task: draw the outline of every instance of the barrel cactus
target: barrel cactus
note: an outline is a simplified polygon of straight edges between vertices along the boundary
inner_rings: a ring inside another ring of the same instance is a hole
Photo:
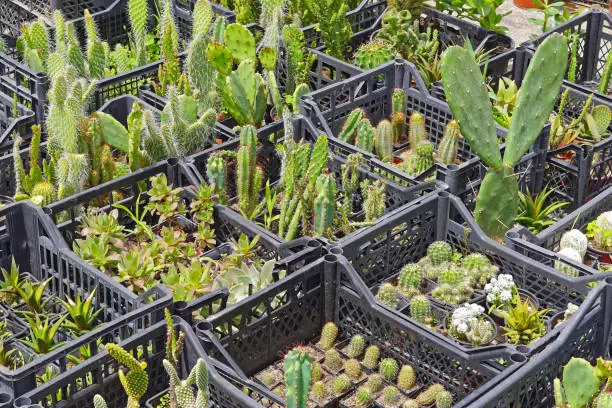
[[[354,61],[357,66],[365,70],[370,70],[394,59],[396,55],[394,47],[383,41],[379,40],[375,40],[362,44],[355,53]]]
[[[576,250],[580,254],[583,259],[585,256],[588,244],[588,240],[585,234],[583,234],[580,230],[572,229],[572,230],[565,232],[562,236],[560,240],[559,246],[561,250],[567,248],[572,248]]]
[[[379,372],[386,380],[390,381],[394,379],[397,374],[398,370],[398,366],[397,361],[391,358],[386,358],[380,361],[379,368]]]
[[[366,350],[362,362],[365,367],[369,369],[375,369],[378,364],[379,359],[380,355],[380,349],[375,345],[370,345]]]
[[[407,391],[413,388],[416,384],[416,374],[413,367],[409,365],[403,365],[400,370],[398,376],[397,382],[397,386],[402,390]]]
[[[453,250],[451,245],[443,241],[436,241],[428,246],[427,251],[427,255],[433,265],[439,265],[443,262],[452,260]]]

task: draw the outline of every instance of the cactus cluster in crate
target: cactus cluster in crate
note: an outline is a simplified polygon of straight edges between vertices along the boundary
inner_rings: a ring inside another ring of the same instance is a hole
[[[512,225],[518,213],[518,183],[513,169],[536,140],[553,109],[564,76],[568,53],[567,40],[561,35],[551,35],[539,46],[528,68],[522,86],[523,92],[519,92],[507,138],[503,160],[498,147],[495,123],[487,90],[472,52],[459,47],[451,47],[444,52],[442,59],[442,78],[449,105],[461,128],[461,133],[473,150],[489,168],[483,180],[476,200],[475,217],[477,222],[486,234],[494,238],[501,238]]]
[[[425,119],[421,113],[415,111],[410,115],[407,135],[405,131],[406,125],[406,95],[404,90],[398,88],[393,91],[391,103],[392,111],[388,119],[381,120],[375,128],[362,108],[356,108],[350,112],[338,134],[338,138],[354,145],[369,153],[375,153],[380,160],[390,163],[394,162],[394,146],[405,143],[407,139],[410,149],[399,155],[397,167],[412,176],[417,176],[428,170],[437,162],[444,164],[457,164],[457,157],[461,136],[458,123],[454,121],[449,122],[446,127],[443,138],[437,148],[429,141],[425,125]]]
[[[446,391],[442,385],[437,384],[422,389],[421,393],[414,394],[418,388],[417,373],[413,367],[394,358],[383,355],[384,351],[374,344],[368,345],[363,335],[355,334],[347,342],[343,341],[335,322],[327,322],[323,327],[318,341],[311,346],[301,346],[292,350],[286,355],[283,366],[275,363],[254,377],[276,393],[286,389],[287,407],[323,406],[339,399],[344,406],[370,406],[376,402],[385,407],[412,406],[407,404],[428,401],[437,402],[444,407],[452,406],[453,396]],[[286,379],[284,388],[278,385],[282,378],[282,370]],[[411,399],[408,395],[415,395],[417,400]]]

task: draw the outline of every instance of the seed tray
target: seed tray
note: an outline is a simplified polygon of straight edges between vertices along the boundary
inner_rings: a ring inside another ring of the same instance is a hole
[[[65,300],[69,297],[74,299],[78,294],[84,299],[96,288],[93,307],[103,311],[97,316],[104,324],[90,332],[61,346],[44,356],[36,356],[33,360],[16,370],[0,367],[0,384],[9,389],[13,397],[17,397],[37,387],[36,374],[43,368],[49,365],[53,365],[63,372],[71,368],[67,355],[79,355],[79,347],[90,346],[93,355],[97,353],[97,340],[118,341],[141,331],[155,323],[161,318],[163,308],[171,306],[172,296],[165,288],[159,286],[140,296],[136,296],[111,279],[76,257],[67,246],[49,217],[42,209],[29,202],[23,202],[8,206],[0,210],[0,267],[9,268],[13,257],[21,272],[28,272],[38,281],[50,280],[47,289],[49,294]]]

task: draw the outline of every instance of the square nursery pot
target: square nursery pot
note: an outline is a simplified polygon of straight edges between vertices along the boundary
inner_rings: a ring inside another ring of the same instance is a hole
[[[70,408],[84,407],[93,408],[93,395],[100,394],[110,407],[126,407],[127,397],[116,373],[117,369],[127,370],[103,349],[98,355],[74,368],[71,372],[62,373],[61,375],[15,400],[16,406],[24,408],[47,406]],[[146,363],[146,369],[149,378],[147,392],[140,401],[143,406],[153,402],[168,390],[169,378],[162,364],[166,356],[167,322],[163,320],[153,325],[146,331],[119,343],[125,350],[139,356],[139,361]],[[203,360],[207,366],[209,381],[210,400],[214,406],[239,407],[242,401],[246,401],[248,397],[239,393],[232,395],[220,394],[216,387],[230,387],[228,380],[221,376],[214,365],[210,363],[200,343],[189,325],[174,315],[173,322],[175,332],[184,334],[183,348],[177,362],[177,373],[181,379],[185,380],[199,359]],[[137,354],[139,350],[146,350],[141,354]]]
[[[311,93],[302,99],[304,114],[313,121],[314,126],[324,131],[329,136],[338,136],[341,129],[350,113],[357,108],[362,108],[374,126],[384,119],[389,119],[392,112],[392,97],[394,89],[401,88],[405,93],[406,111],[404,112],[407,119],[404,132],[404,138],[393,149],[396,156],[409,147],[407,135],[409,128],[408,119],[413,111],[423,115],[429,140],[437,148],[443,138],[446,124],[453,119],[452,113],[446,102],[434,98],[426,88],[415,66],[403,60],[396,60],[342,82]],[[389,164],[381,162],[375,155],[359,148],[353,147],[379,166],[383,175],[385,170],[390,172],[389,178],[395,179],[394,173],[400,173],[402,177],[415,182],[421,182],[434,178],[447,184],[449,192],[463,197],[472,194],[474,186],[479,184],[487,171],[478,157],[474,154],[465,140],[461,139],[458,146],[457,164],[436,164],[417,176],[412,176]],[[517,171],[528,171],[536,176],[543,153],[536,142],[529,153],[525,154],[517,166]],[[504,140],[507,130],[497,126],[497,138]],[[336,140],[345,145],[350,144]]]
[[[315,261],[287,279],[272,286],[239,304],[229,307],[196,328],[196,332],[213,364],[228,378],[233,379],[231,389],[222,389],[229,394],[240,391],[246,385],[252,398],[247,407],[271,406],[285,406],[278,385],[265,386],[259,379],[261,373],[271,367],[282,369],[283,356],[296,345],[316,349],[323,325],[332,320],[340,330],[335,347],[341,351],[345,340],[357,334],[363,335],[366,345],[377,345],[381,351],[381,358],[393,358],[401,364],[410,364],[416,372],[416,387],[406,393],[413,398],[426,386],[439,382],[453,395],[454,403],[462,407],[462,400],[472,394],[476,400],[482,395],[479,388],[486,384],[495,385],[507,375],[523,365],[527,358],[526,354],[510,352],[507,348],[465,352],[444,338],[432,335],[421,327],[377,304],[366,286],[358,278],[351,287],[342,283],[354,275],[349,261],[341,255],[330,254]],[[348,393],[339,395],[340,405],[360,383],[352,384]],[[265,306],[273,302],[283,305],[272,311]],[[494,361],[504,358],[506,366],[502,367]],[[523,390],[521,395],[533,395],[534,390]]]
[[[487,52],[491,55],[496,55],[510,49],[514,48],[514,41],[509,37],[481,27],[477,24],[442,12],[428,7],[422,7],[422,13],[419,19],[419,25],[423,33],[429,28],[438,30],[438,40],[441,42],[437,53],[441,54],[448,46],[463,44],[467,37],[472,45],[475,52]],[[349,50],[343,61],[326,53],[326,48],[320,32],[316,30],[315,25],[303,28],[307,46],[311,47],[311,52],[315,54],[318,60],[324,64],[332,64],[343,63],[360,73],[367,71],[354,64],[354,53],[360,46],[374,38],[381,28],[384,14],[387,9],[387,1],[380,1],[367,4],[347,14],[347,18],[351,23],[353,30],[350,40]]]
[[[518,226],[507,232],[505,244],[513,250],[526,256],[548,268],[555,268],[559,270],[567,270],[577,280],[602,280],[611,274],[599,272],[611,263],[609,258],[610,254],[597,251],[589,246],[582,263],[558,254],[560,241],[564,233],[575,228],[586,234],[586,225],[596,219],[600,214],[612,210],[612,187],[609,187],[596,197],[571,213],[566,215],[548,228],[536,235],[532,234],[526,227]]]
[[[162,318],[164,308],[171,306],[172,294],[163,287],[158,286],[140,296],[136,296],[111,278],[92,267],[75,256],[65,243],[61,235],[47,214],[40,208],[29,202],[23,202],[3,208],[0,212],[1,227],[0,244],[0,267],[9,268],[13,257],[22,274],[29,273],[32,278],[38,281],[50,280],[46,289],[46,296],[54,296],[62,300],[75,299],[78,294],[84,300],[95,288],[96,292],[92,306],[103,311],[98,316],[101,325],[80,337],[71,339],[63,345],[44,355],[37,355],[32,352],[30,362],[17,369],[13,370],[0,366],[0,386],[11,390],[12,397],[16,398],[37,387],[36,375],[47,366],[55,367],[60,372],[70,371],[72,364],[67,360],[67,355],[79,355],[79,347],[89,346],[94,356],[98,352],[97,341],[119,341],[147,329]]]
[[[591,142],[583,144],[575,143],[548,152],[549,125],[543,129],[539,142],[539,150],[545,152],[542,165],[543,177],[537,190],[531,192],[539,192],[544,185],[555,189],[553,196],[560,200],[569,202],[572,210],[577,208],[603,191],[612,180],[612,138],[610,134],[598,142]],[[534,51],[528,48],[518,48],[497,56],[481,65],[481,70],[487,74],[487,84],[497,91],[500,78],[512,79],[520,88]],[[565,91],[569,90],[568,98],[563,111],[563,119],[568,123],[580,116],[586,102],[593,91],[564,80],[554,109],[558,109],[561,97]],[[591,106],[604,105],[612,109],[612,99],[599,94],[594,95]],[[431,93],[440,99],[445,100],[444,90],[442,82],[438,81],[434,85]],[[612,124],[607,131],[612,133]],[[612,36],[608,47],[612,47]],[[579,64],[578,70],[583,66]]]
[[[432,182],[420,183],[409,179],[393,169],[384,168],[363,154],[358,171],[360,181],[367,179],[371,181],[381,180],[386,184],[385,215],[374,224],[381,222],[387,215],[409,202],[433,190],[447,188],[443,183]],[[281,178],[281,159],[273,145],[269,143],[262,143],[257,150],[257,164],[264,172],[264,186],[269,179],[271,187],[275,186]],[[329,150],[331,154],[328,158],[327,164],[329,171],[335,178],[338,190],[342,192],[342,166],[346,163],[348,155],[357,152],[355,148],[334,138],[329,138]],[[187,158],[186,165],[190,167],[200,180],[208,181],[206,168],[208,160],[212,155],[225,151],[236,152],[240,147],[240,140],[233,140],[209,150],[197,153]],[[312,145],[323,132],[317,130],[310,121],[301,116],[294,116],[293,121],[293,136],[296,141],[302,140]],[[236,186],[236,161],[231,159],[228,165],[226,187],[228,203],[227,208],[231,208],[237,218],[241,216],[233,206],[237,199]],[[265,140],[273,140],[280,141],[288,133],[283,123],[279,123],[267,129]],[[364,217],[363,204],[363,199],[360,193],[353,193],[354,212],[350,221],[359,221]],[[339,233],[332,237],[332,241],[343,242],[352,236],[368,230],[372,226],[361,226],[348,234]],[[284,242],[283,238],[277,235],[277,228],[269,232],[278,240]],[[263,199],[264,191],[260,195]],[[262,221],[255,218],[255,222]]]
[[[580,306],[591,289],[588,283],[599,278],[593,276],[576,279],[539,263],[492,240],[484,234],[460,199],[445,192],[433,192],[387,217],[384,222],[337,246],[332,252],[344,254],[354,269],[346,282],[347,286],[363,285],[369,288],[374,288],[389,279],[395,277],[406,264],[417,262],[426,255],[427,247],[435,241],[445,241],[461,254],[480,253],[488,257],[492,264],[499,268],[498,274],[510,274],[519,290],[539,301],[539,310],[548,309],[548,317],[566,310],[569,302]],[[537,354],[542,347],[554,340],[565,325],[561,324],[547,330],[547,334],[526,345],[509,344],[503,336],[499,336],[494,344],[476,348],[476,350],[495,350],[504,347],[530,356]],[[424,328],[433,336],[447,339],[463,350],[475,349],[468,344],[462,344],[449,335],[445,336],[442,320],[452,313],[453,305],[438,305],[436,309],[442,308],[443,314],[436,313],[437,323],[433,328],[422,325],[410,317],[409,308],[392,309],[375,300],[383,307],[391,312]],[[486,312],[489,308],[477,290],[470,303],[480,303]],[[431,287],[421,291],[429,296],[434,307],[438,303],[431,296]],[[503,334],[503,322],[497,322],[498,334]]]

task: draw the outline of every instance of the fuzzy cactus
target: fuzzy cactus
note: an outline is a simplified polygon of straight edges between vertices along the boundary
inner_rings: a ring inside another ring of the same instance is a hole
[[[410,304],[410,317],[411,317],[418,322],[424,324],[430,324],[432,319],[432,311],[430,301],[426,295],[417,295],[412,298]]]
[[[346,375],[342,374],[335,378],[332,385],[332,390],[337,394],[343,394],[347,392],[351,387],[351,383],[349,378]]]
[[[453,398],[451,393],[447,391],[442,391],[437,395],[436,400],[436,408],[451,408],[453,404]]]
[[[128,0],[128,14],[132,31],[132,40],[134,44],[136,55],[136,59],[139,66],[146,64],[148,59],[146,47],[147,27],[147,20],[149,16],[148,3],[146,0]]]
[[[346,360],[344,364],[344,371],[349,377],[350,378],[354,380],[358,380],[361,378],[362,374],[361,365],[359,361],[353,358]]]
[[[358,122],[357,127],[357,132],[356,145],[367,152],[372,153],[374,150],[374,142],[376,130],[372,125],[369,119],[363,118]]]
[[[449,164],[455,164],[457,161],[457,156],[460,140],[462,139],[458,122],[453,120],[446,125],[443,138],[440,142],[437,152],[437,159],[440,163],[448,165]]]
[[[321,349],[326,351],[333,348],[335,344],[338,334],[338,328],[334,322],[327,322],[322,329],[320,341],[319,340],[318,345]]]
[[[399,304],[399,299],[395,290],[395,287],[389,283],[385,283],[380,286],[377,296],[377,299],[383,304],[391,308],[397,308]]]
[[[324,400],[326,395],[325,384],[323,381],[316,381],[312,386],[311,395],[310,393],[311,397],[314,401],[320,401]]]
[[[429,259],[433,265],[439,265],[443,262],[451,261],[453,253],[453,249],[451,245],[443,241],[436,241],[428,246],[427,251],[427,255]]]
[[[133,356],[120,346],[112,343],[109,343],[104,346],[109,354],[129,370],[127,374],[122,370],[118,370],[119,378],[128,397],[126,408],[140,408],[140,400],[147,390],[148,384],[148,375],[146,370],[147,365],[136,360]]]
[[[366,70],[370,70],[390,61],[391,61],[397,56],[393,46],[381,40],[374,40],[363,44],[356,50],[354,57],[354,63],[360,68]]]
[[[365,112],[360,108],[356,108],[350,112],[342,127],[337,137],[341,140],[350,143],[355,143],[355,138],[360,121],[365,118]]]
[[[416,401],[421,405],[429,405],[434,403],[439,395],[445,391],[444,386],[438,383],[431,385],[417,396]]]
[[[610,79],[612,75],[612,55],[609,53],[606,59],[598,87],[598,92],[604,94],[608,92],[609,85],[610,83]]]
[[[372,393],[370,389],[367,387],[363,386],[359,388],[358,388],[355,394],[355,400],[356,406],[360,407],[364,407],[370,404],[370,403],[372,399]]]
[[[312,357],[303,350],[297,348],[290,351],[284,358],[284,365],[286,392],[286,403],[288,408],[305,408],[307,403],[309,392],[311,377],[312,361]]]
[[[378,125],[376,129],[376,134],[375,145],[378,156],[382,161],[390,163],[392,161],[393,149],[393,134],[392,125],[390,121],[386,120],[382,120]]]
[[[447,99],[454,116],[460,125],[461,133],[473,150],[489,168],[487,174],[483,180],[476,200],[475,219],[484,232],[491,237],[500,239],[512,225],[518,211],[518,183],[514,173],[514,167],[523,155],[536,140],[554,107],[565,72],[568,55],[567,39],[563,35],[555,34],[548,37],[538,48],[529,65],[518,96],[506,142],[506,149],[502,160],[497,141],[496,129],[488,93],[479,68],[472,52],[460,47],[450,47],[444,53],[441,60],[443,81]]]
[[[398,376],[397,381],[397,385],[400,390],[406,391],[411,390],[416,384],[416,374],[412,366],[408,365],[403,365],[400,370]]]
[[[365,367],[372,370],[376,368],[378,364],[380,356],[380,350],[377,345],[372,345],[367,347],[365,351],[364,357],[362,363]]]
[[[366,179],[361,184],[362,195],[364,196],[363,208],[365,212],[365,223],[373,223],[384,215],[386,207],[386,185],[381,180],[377,180],[373,183]]]
[[[585,256],[588,244],[588,240],[585,234],[584,234],[579,230],[573,229],[564,233],[561,238],[559,244],[560,249],[572,248],[579,252],[582,258]]]
[[[348,348],[347,355],[352,358],[355,358],[359,356],[363,353],[365,346],[365,340],[363,336],[359,335],[354,335],[351,339]]]
[[[493,277],[497,276],[499,269],[496,265],[493,265],[485,255],[478,253],[472,253],[461,259],[461,266],[464,270],[471,286],[477,289],[482,289]]]
[[[419,403],[414,399],[410,399],[412,398],[408,399],[402,404],[402,408],[419,408]]]
[[[373,373],[368,376],[368,379],[364,385],[370,389],[372,393],[377,393],[383,389],[384,384],[384,380],[383,376],[377,373]]]
[[[400,400],[402,395],[401,394],[399,390],[395,387],[390,385],[385,387],[382,392],[383,397],[383,401],[385,404],[396,405]]]
[[[421,286],[421,269],[418,264],[411,263],[404,266],[401,270],[398,277],[399,291],[406,296],[410,298],[420,293],[419,287]]]
[[[336,350],[332,348],[325,352],[324,363],[326,367],[333,371],[340,371],[343,367],[343,361],[340,355]]]
[[[557,259],[554,264],[554,268],[559,271],[569,276],[574,277],[579,277],[579,271],[567,264]],[[582,263],[582,257],[579,252],[575,249],[571,247],[566,247],[557,252],[557,254],[563,256],[572,260],[578,263]]]
[[[316,362],[315,361],[312,365],[311,376],[312,381],[319,381],[323,378],[324,374],[323,368],[322,367],[320,363]]]
[[[390,381],[394,380],[398,372],[398,366],[397,361],[391,358],[385,358],[380,361],[379,368],[380,373],[386,380]]]

